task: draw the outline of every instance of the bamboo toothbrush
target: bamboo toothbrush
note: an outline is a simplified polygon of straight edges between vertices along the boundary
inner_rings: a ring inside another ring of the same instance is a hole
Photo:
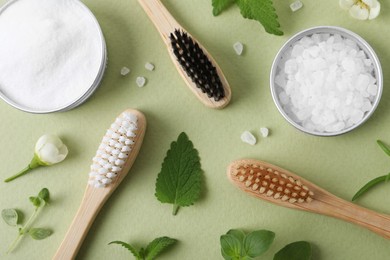
[[[119,115],[111,126],[107,131],[98,149],[93,161],[89,175],[89,181],[80,207],[61,245],[53,258],[64,260],[74,259],[95,218],[105,202],[127,174],[134,162],[138,154],[144,137],[146,126],[146,120],[143,114],[136,110],[128,109]]]
[[[170,56],[178,71],[190,89],[202,103],[209,107],[220,109],[226,106],[229,102],[231,98],[231,89],[225,77],[220,68],[210,54],[177,22],[159,0],[138,0],[138,1],[152,21],[160,33],[163,40],[167,46]]]
[[[247,193],[258,198],[286,207],[296,209],[322,214],[341,219],[359,225],[372,231],[390,240],[390,216],[380,214],[370,210],[363,208],[339,198],[323,189],[296,175],[288,171],[281,168],[265,162],[254,160],[239,160],[230,164],[227,171],[228,179],[235,185]]]

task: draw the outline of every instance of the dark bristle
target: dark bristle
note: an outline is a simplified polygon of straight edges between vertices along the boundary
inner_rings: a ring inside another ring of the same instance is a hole
[[[182,66],[188,77],[190,77],[197,87],[210,98],[214,98],[215,101],[218,101],[225,97],[225,93],[219,76],[215,67],[204,53],[200,47],[187,33],[180,30],[175,30],[175,32],[170,34],[171,45],[178,62]]]

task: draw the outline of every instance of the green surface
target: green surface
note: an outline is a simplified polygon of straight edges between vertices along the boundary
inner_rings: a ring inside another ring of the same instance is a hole
[[[0,208],[16,207],[29,215],[33,208],[27,198],[46,186],[51,192],[52,202],[42,213],[36,225],[51,228],[55,233],[49,238],[40,242],[25,238],[13,254],[5,255],[6,248],[16,236],[15,230],[4,223],[0,223],[0,259],[51,259],[59,246],[80,204],[87,181],[87,176],[91,160],[105,131],[117,115],[126,108],[137,108],[144,112],[149,123],[143,147],[131,171],[100,212],[81,248],[78,259],[130,259],[126,249],[107,245],[110,241],[119,240],[142,245],[159,236],[167,236],[179,239],[179,243],[162,255],[161,259],[221,259],[219,237],[233,227],[246,230],[267,229],[276,232],[275,242],[261,259],[272,259],[273,254],[292,241],[307,240],[313,244],[313,260],[362,259],[387,260],[390,254],[389,241],[369,231],[336,219],[280,207],[248,196],[230,184],[225,175],[227,165],[233,160],[241,158],[253,158],[265,160],[295,172],[343,198],[350,199],[357,190],[370,179],[390,171],[390,162],[374,141],[378,138],[390,144],[390,94],[389,87],[390,46],[390,3],[382,0],[382,12],[376,20],[361,22],[353,19],[338,6],[338,1],[304,1],[304,9],[292,14],[288,6],[292,1],[278,0],[275,4],[285,36],[279,37],[268,35],[257,22],[244,20],[235,6],[216,18],[212,16],[211,0],[164,0],[165,5],[185,28],[201,41],[219,63],[232,86],[233,98],[231,104],[221,111],[211,110],[202,105],[187,88],[173,66],[160,36],[136,0],[86,0],[86,4],[95,14],[105,34],[109,55],[109,64],[102,85],[86,104],[69,112],[44,115],[35,115],[21,112],[0,101],[1,168],[0,173],[1,180],[13,174],[30,162],[36,140],[44,133],[54,133],[62,136],[70,150],[69,158],[59,165],[39,169],[28,175],[7,184],[0,182]],[[381,103],[372,118],[361,127],[343,136],[322,138],[301,133],[286,122],[274,106],[269,89],[269,74],[272,60],[283,43],[296,32],[316,25],[333,25],[345,27],[359,34],[372,45],[381,60],[384,72],[384,91]],[[205,188],[200,200],[193,206],[181,209],[177,216],[171,215],[171,205],[161,204],[154,196],[155,180],[169,145],[182,131],[186,132],[200,153],[204,176]],[[359,199],[360,204],[384,213],[390,214],[390,188],[387,184]],[[271,128],[270,138],[262,139],[253,147],[241,142],[240,135],[244,130],[251,130],[259,137],[259,129],[262,125]],[[233,52],[232,45],[238,40],[246,45],[245,54],[240,57]],[[143,88],[137,88],[135,78],[139,75],[147,76],[149,83]],[[119,73],[122,66],[128,66],[133,72],[123,79]],[[157,66],[154,72],[145,71],[144,64],[149,61]]]

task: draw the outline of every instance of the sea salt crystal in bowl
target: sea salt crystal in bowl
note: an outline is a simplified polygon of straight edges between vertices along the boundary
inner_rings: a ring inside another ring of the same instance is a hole
[[[365,122],[374,112],[380,100],[383,88],[383,78],[381,66],[378,58],[374,51],[366,41],[356,34],[348,30],[339,27],[323,26],[308,29],[296,34],[284,44],[276,56],[271,69],[270,84],[272,97],[279,111],[286,120],[299,130],[313,135],[324,136],[333,136],[346,133],[356,128]]]

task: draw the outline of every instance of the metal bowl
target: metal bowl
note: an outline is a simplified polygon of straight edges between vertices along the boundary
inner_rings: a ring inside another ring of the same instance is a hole
[[[101,82],[104,75],[107,64],[107,51],[105,39],[103,33],[99,24],[96,18],[89,8],[84,4],[78,0],[74,2],[79,5],[85,12],[85,16],[92,20],[96,24],[97,32],[101,41],[101,45],[100,45],[102,56],[101,54],[101,58],[99,70],[94,81],[80,96],[73,100],[69,100],[67,104],[63,105],[60,107],[55,107],[48,109],[41,109],[31,108],[21,103],[19,103],[11,99],[2,92],[0,90],[0,98],[10,105],[22,111],[37,114],[46,114],[56,112],[62,112],[70,110],[77,107],[85,102],[95,91],[99,86]],[[0,14],[13,4],[19,0],[10,0],[0,8]]]
[[[279,111],[286,120],[293,126],[301,131],[312,135],[321,136],[334,136],[343,134],[349,132],[358,127],[368,120],[371,115],[373,114],[379,103],[383,90],[383,75],[379,59],[370,45],[362,38],[358,35],[344,28],[331,26],[322,26],[318,27],[310,28],[296,34],[287,41],[281,48],[277,54],[273,62],[270,75],[270,87],[273,100]],[[374,100],[370,111],[366,112],[361,121],[349,127],[337,132],[320,132],[311,130],[304,127],[299,123],[293,120],[284,109],[279,99],[279,88],[275,83],[275,78],[280,69],[279,66],[281,61],[288,50],[292,46],[298,41],[304,37],[313,35],[314,34],[340,34],[343,38],[353,40],[373,63],[374,67],[373,76],[377,81],[378,90]]]

